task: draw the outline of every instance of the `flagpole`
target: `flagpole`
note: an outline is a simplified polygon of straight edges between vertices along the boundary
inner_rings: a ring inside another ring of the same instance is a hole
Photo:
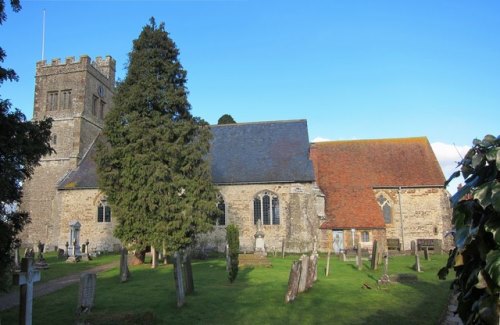
[[[42,61],[44,60],[45,56],[44,51],[45,53],[45,19],[46,13],[44,8],[43,13],[42,31]]]

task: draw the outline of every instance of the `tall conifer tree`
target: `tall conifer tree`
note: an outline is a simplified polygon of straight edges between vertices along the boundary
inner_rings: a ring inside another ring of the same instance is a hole
[[[158,27],[152,17],[150,24],[146,25],[137,39],[133,41],[133,48],[129,55],[128,73],[124,81],[118,85],[112,108],[105,120],[104,134],[108,144],[99,147],[97,158],[100,187],[106,194],[117,219],[115,235],[123,241],[140,249],[148,245],[159,247],[165,242],[170,253],[186,247],[191,243],[195,234],[210,230],[209,216],[216,215],[216,191],[211,182],[210,168],[207,159],[211,134],[207,123],[191,115],[186,86],[186,73],[178,59],[179,51],[165,30],[163,22]]]

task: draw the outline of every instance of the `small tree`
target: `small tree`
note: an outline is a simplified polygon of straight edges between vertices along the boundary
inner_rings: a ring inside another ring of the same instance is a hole
[[[239,231],[237,226],[233,224],[229,224],[226,229],[226,239],[228,243],[230,264],[228,277],[231,284],[237,278],[239,261],[238,259],[240,242],[239,244]]]
[[[229,124],[234,124],[236,123],[232,116],[228,114],[223,114],[218,120],[218,125]]]
[[[445,279],[449,269],[454,268],[456,275],[453,284],[459,291],[457,312],[465,324],[499,324],[500,304],[499,300],[500,288],[500,150],[500,138],[488,135],[482,140],[474,140],[473,146],[460,163],[462,169],[454,173],[447,183],[462,174],[465,180],[465,185],[451,199],[453,207],[453,214],[452,223],[454,227],[454,237],[456,248],[451,252],[446,266],[439,271],[438,275],[441,279]],[[464,200],[466,195],[473,198]]]

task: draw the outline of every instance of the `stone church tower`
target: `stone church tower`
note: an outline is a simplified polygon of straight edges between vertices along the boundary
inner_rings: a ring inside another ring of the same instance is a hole
[[[57,185],[69,172],[77,167],[92,145],[103,128],[103,118],[110,109],[115,85],[115,60],[109,56],[105,58],[97,57],[93,62],[89,56],[81,56],[79,60],[75,61],[74,57],[66,58],[65,63],[56,58],[49,63],[45,61],[38,62],[36,66],[34,109],[33,120],[39,120],[50,116],[53,120],[51,145],[57,153],[43,157],[35,171],[32,178],[25,183],[22,210],[29,212],[32,222],[26,226],[21,238],[24,245],[33,245],[40,241],[51,247],[57,245],[60,225],[59,205],[57,191]]]

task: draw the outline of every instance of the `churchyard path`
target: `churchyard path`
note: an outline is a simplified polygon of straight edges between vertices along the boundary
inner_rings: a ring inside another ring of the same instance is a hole
[[[77,273],[72,274],[43,283],[34,286],[34,298],[46,295],[59,290],[72,284],[80,282],[80,274],[85,273],[100,273],[119,266],[119,262],[115,262],[107,264],[98,266],[91,269],[87,270]],[[14,307],[19,305],[20,299],[19,288],[14,288],[13,292],[0,296],[0,311],[6,310]]]

